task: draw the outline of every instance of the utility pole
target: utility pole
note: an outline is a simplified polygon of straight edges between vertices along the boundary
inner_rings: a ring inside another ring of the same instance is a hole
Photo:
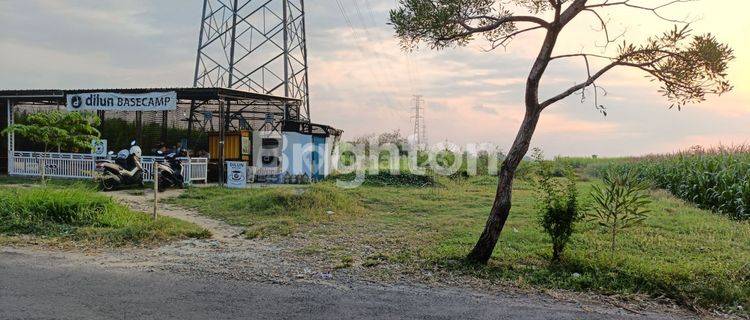
[[[425,102],[422,95],[415,95],[413,99],[414,99],[414,114],[412,117],[414,120],[413,135],[415,143],[420,150],[425,150],[428,143],[426,131],[425,110]]]

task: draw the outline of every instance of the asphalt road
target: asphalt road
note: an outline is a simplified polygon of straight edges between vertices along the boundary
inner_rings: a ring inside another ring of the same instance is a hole
[[[482,295],[455,289],[434,289],[407,287],[386,287],[366,284],[342,288],[330,285],[298,283],[286,285],[240,282],[218,279],[194,279],[183,275],[114,268],[108,269],[92,264],[71,263],[63,257],[3,251],[0,247],[0,319],[631,319],[671,319],[667,316],[649,315],[638,315],[616,308],[596,310],[574,303],[564,303],[536,296],[498,296]]]

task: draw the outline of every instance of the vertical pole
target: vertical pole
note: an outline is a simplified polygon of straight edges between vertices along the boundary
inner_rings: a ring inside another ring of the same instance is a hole
[[[194,123],[193,123],[195,108],[195,100],[192,100],[191,103],[188,116],[188,133],[186,139],[186,146],[182,146],[187,150],[192,150],[191,143],[192,145],[192,140]]]
[[[310,114],[309,83],[308,70],[308,55],[306,41],[306,26],[304,0],[300,0],[300,4],[302,17],[302,33],[301,37],[302,41],[303,59],[305,71],[304,72],[304,80],[305,78],[303,99],[304,99],[302,108],[305,108],[307,119],[309,121],[313,120]]]
[[[283,39],[284,61],[284,89],[285,97],[289,97],[289,40],[289,30],[288,0],[282,0],[283,14],[282,18],[283,28]]]
[[[228,81],[228,85],[227,88],[233,88],[234,82],[235,54],[236,32],[238,12],[238,0],[234,0],[232,9],[233,13],[233,20],[231,28],[230,54]]]
[[[162,142],[166,143],[167,139],[168,125],[168,111],[163,111],[162,113],[161,126],[161,138],[160,138]]]
[[[193,87],[198,87],[199,73],[200,65],[203,43],[203,38],[205,30],[207,4],[209,0],[204,0],[202,12],[202,17],[199,38],[199,42],[195,67],[195,71]]]
[[[14,147],[15,138],[15,134],[12,132],[7,135],[8,167],[8,173],[9,175],[14,172],[14,153],[15,145]],[[8,128],[14,124],[14,114],[13,107],[11,103],[10,99],[7,100],[7,120]]]
[[[283,44],[284,80],[284,96],[289,97],[289,54],[289,31],[288,0],[282,0],[283,15],[282,16]],[[284,103],[284,117],[283,121],[286,122],[289,117],[289,106],[287,100]]]
[[[224,100],[219,100],[219,106],[220,122],[221,124],[219,130],[220,130],[219,135],[219,143],[218,147],[219,151],[219,185],[222,186],[224,185],[224,181],[225,171],[224,167],[225,163],[225,152],[224,148],[225,140],[225,136],[226,132],[224,122],[225,124],[225,115],[224,108],[225,110]]]
[[[157,220],[158,216],[157,209],[158,211],[158,207],[159,173],[159,163],[155,161],[154,160],[153,168],[154,174],[153,172],[154,184],[154,199],[153,214],[152,216],[153,220]]]
[[[144,141],[143,140],[143,130],[142,115],[142,111],[136,111],[136,141],[141,145],[143,145]]]
[[[193,87],[198,87],[200,65],[203,46],[203,39],[205,30],[207,5],[209,0],[204,0],[202,11],[202,17],[199,38],[195,67]],[[188,131],[187,144],[184,148],[191,149],[192,139],[193,123],[193,119],[195,108],[196,110],[195,100],[192,100],[190,110],[188,121]]]
[[[238,0],[234,0],[232,9],[233,13],[233,20],[231,28],[230,54],[228,82],[227,88],[234,88],[235,53],[236,35],[236,31],[239,6]],[[221,112],[224,119],[221,123],[223,128],[220,132],[220,162],[221,167],[220,172],[222,175],[219,181],[221,185],[223,181],[224,165],[224,149],[225,132],[229,129],[230,121],[229,113],[231,109],[231,104],[227,100],[226,109],[226,115]]]

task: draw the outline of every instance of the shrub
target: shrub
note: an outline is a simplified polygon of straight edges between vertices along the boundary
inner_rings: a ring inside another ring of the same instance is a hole
[[[648,186],[638,181],[636,176],[631,173],[625,173],[609,172],[603,176],[604,187],[602,188],[596,185],[593,186],[592,196],[594,203],[592,219],[611,234],[611,249],[614,253],[616,246],[616,237],[618,233],[626,229],[640,225],[646,218],[646,214],[650,211],[643,208],[650,203],[648,196],[645,192],[648,188]]]
[[[574,231],[574,225],[581,217],[577,196],[578,196],[575,177],[571,169],[566,168],[563,180],[555,177],[560,174],[559,164],[543,160],[542,152],[537,149],[534,153],[535,162],[537,166],[535,184],[537,188],[537,195],[539,210],[541,214],[539,222],[552,241],[552,260],[556,262],[560,261],[563,251]]]

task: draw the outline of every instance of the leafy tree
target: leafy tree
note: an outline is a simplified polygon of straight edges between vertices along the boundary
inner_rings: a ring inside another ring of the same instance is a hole
[[[36,143],[43,145],[44,153],[48,153],[53,147],[59,151],[64,148],[81,149],[90,149],[92,140],[100,139],[100,132],[95,128],[100,124],[100,120],[96,115],[89,113],[66,112],[56,111],[51,111],[31,114],[27,116],[24,124],[14,124],[2,131],[2,135],[13,134],[17,134]],[[45,181],[46,167],[46,163],[44,157],[39,158],[39,164],[41,171],[42,181]]]
[[[574,172],[569,166],[565,171],[564,179],[556,178],[556,166],[550,161],[544,161],[542,152],[535,148],[533,157],[536,167],[536,177],[535,181],[540,215],[540,224],[551,239],[553,252],[552,257],[552,262],[559,262],[567,244],[574,231],[574,225],[582,216],[578,201],[578,194]]]
[[[610,232],[611,238],[611,251],[614,252],[616,248],[616,237],[618,233],[625,230],[642,224],[650,210],[643,208],[651,202],[648,195],[644,192],[648,189],[648,186],[638,180],[636,175],[630,172],[619,174],[614,171],[609,171],[603,176],[604,188],[594,184],[593,189],[591,194],[594,202],[592,220],[598,223],[601,227]]]
[[[599,103],[599,88],[597,82],[605,73],[617,68],[630,68],[640,70],[653,80],[661,84],[660,92],[675,106],[680,108],[689,103],[703,102],[708,94],[722,94],[732,89],[726,78],[727,63],[734,58],[733,50],[709,34],[692,36],[687,24],[666,18],[659,12],[666,7],[690,0],[656,0],[649,2],[652,6],[641,5],[629,0],[506,0],[399,0],[399,6],[390,12],[390,22],[406,50],[426,42],[433,50],[466,45],[478,35],[484,36],[491,44],[492,48],[505,47],[513,39],[530,32],[544,32],[538,55],[530,69],[525,88],[525,115],[514,142],[501,167],[496,195],[485,229],[467,259],[479,263],[486,263],[490,258],[510,212],[512,187],[517,168],[526,154],[543,110],[577,92],[586,93],[586,89],[593,88],[593,100],[596,108],[606,115],[606,110]],[[575,18],[591,18],[600,28],[609,45],[621,37],[611,37],[607,22],[602,15],[604,10],[622,8],[655,15],[665,20],[683,25],[638,44],[622,41],[617,47],[616,54],[608,55],[582,52],[570,54],[553,55],[560,35]],[[541,81],[551,62],[573,58],[582,59],[586,64],[587,77],[579,83],[546,99],[540,97],[539,90]],[[604,66],[596,70],[597,60]]]

